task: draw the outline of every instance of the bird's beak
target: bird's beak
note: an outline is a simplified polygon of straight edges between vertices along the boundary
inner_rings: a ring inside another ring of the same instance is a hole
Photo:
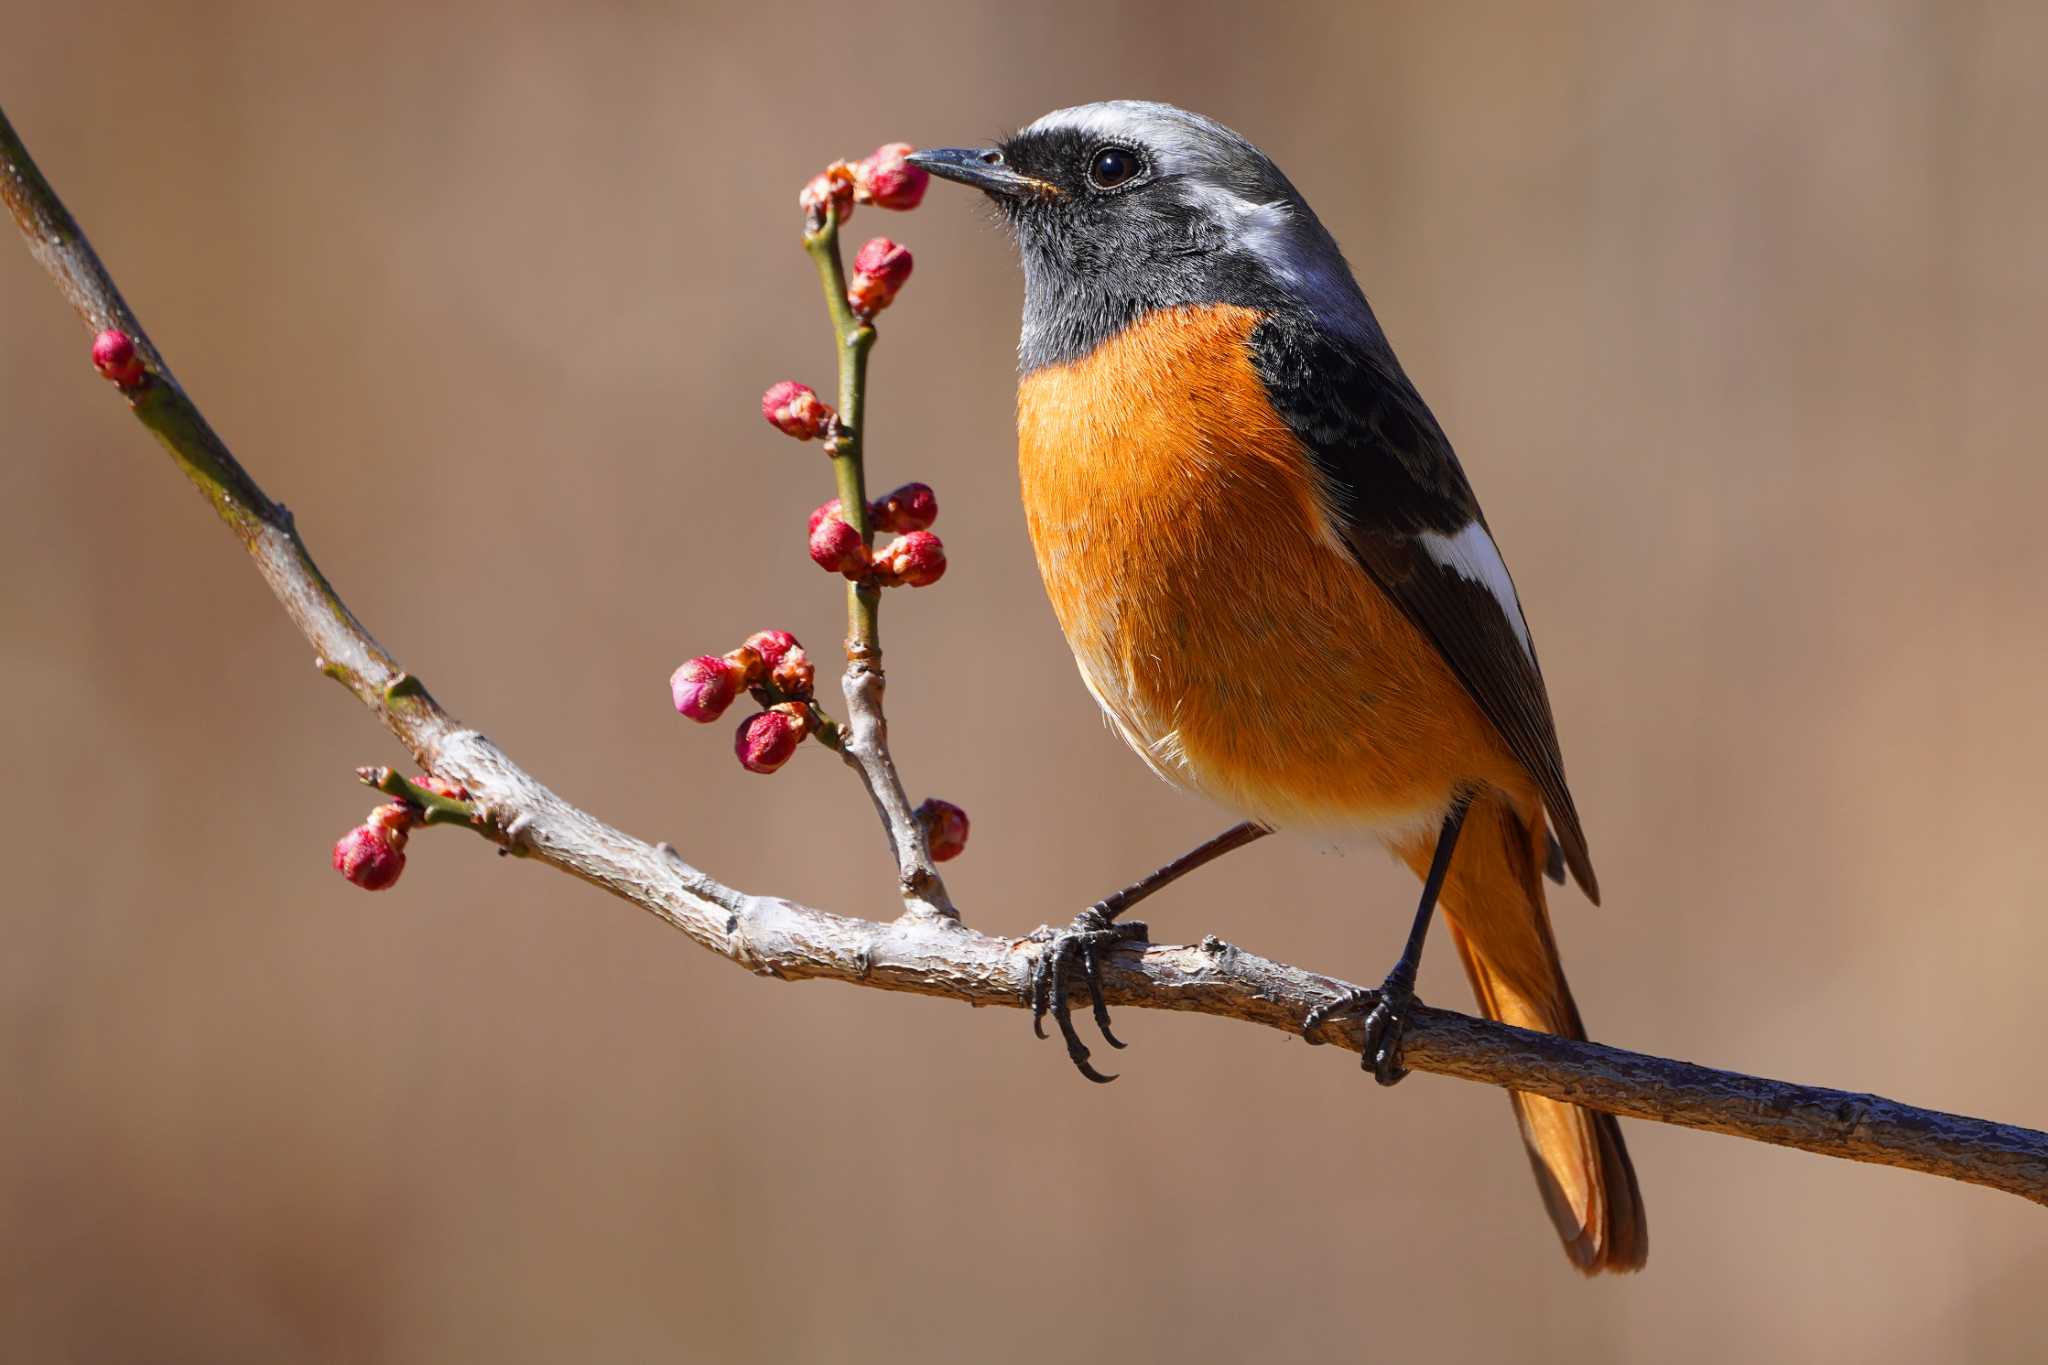
[[[919,150],[910,154],[906,160],[936,176],[979,189],[994,197],[1016,199],[1060,195],[1058,188],[1050,183],[1012,170],[1005,162],[1003,152],[998,149],[947,148]]]

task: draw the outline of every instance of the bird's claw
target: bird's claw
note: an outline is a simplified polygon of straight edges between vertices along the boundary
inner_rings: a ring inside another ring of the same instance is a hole
[[[1355,989],[1313,1008],[1302,1021],[1303,1036],[1313,1045],[1325,1041],[1315,1035],[1324,1023],[1337,1016],[1364,1013],[1364,1042],[1360,1067],[1371,1071],[1381,1086],[1392,1086],[1410,1074],[1402,1062],[1402,1043],[1415,999],[1412,980],[1397,967],[1378,990]]]
[[[1081,1041],[1072,1022],[1067,987],[1067,973],[1077,965],[1088,990],[1094,1020],[1104,1040],[1118,1050],[1126,1046],[1113,1035],[1101,984],[1100,953],[1118,944],[1149,941],[1144,922],[1116,923],[1100,904],[1080,912],[1069,926],[1059,929],[1043,925],[1028,938],[1044,945],[1032,965],[1025,993],[1036,1037],[1046,1038],[1042,1020],[1050,1013],[1060,1030],[1070,1058],[1081,1074],[1092,1082],[1107,1083],[1117,1077],[1097,1072],[1089,1062],[1090,1050]]]

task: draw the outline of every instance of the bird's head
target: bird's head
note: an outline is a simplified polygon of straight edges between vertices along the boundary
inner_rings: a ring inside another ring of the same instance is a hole
[[[1247,139],[1208,118],[1162,103],[1112,100],[1055,111],[991,147],[920,150],[909,159],[934,175],[980,189],[994,201],[1016,234],[1027,283],[1020,358],[1026,370],[1074,359],[1154,308],[1219,304],[1306,313],[1324,327],[1366,338],[1378,330],[1334,240],[1279,168]]]

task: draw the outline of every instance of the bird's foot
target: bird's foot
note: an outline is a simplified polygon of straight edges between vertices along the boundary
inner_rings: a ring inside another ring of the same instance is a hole
[[[1101,904],[1083,911],[1065,928],[1042,926],[1028,938],[1044,945],[1032,965],[1025,996],[1031,1012],[1034,1032],[1041,1039],[1046,1037],[1042,1022],[1049,1012],[1061,1031],[1070,1059],[1085,1078],[1102,1084],[1116,1078],[1098,1072],[1090,1065],[1090,1050],[1081,1042],[1071,1018],[1067,985],[1070,972],[1077,967],[1089,993],[1094,1020],[1104,1040],[1118,1050],[1126,1046],[1113,1035],[1101,985],[1100,954],[1121,943],[1148,942],[1147,926],[1139,921],[1116,923]]]
[[[1356,989],[1312,1009],[1302,1023],[1303,1036],[1313,1045],[1325,1041],[1315,1036],[1320,1027],[1333,1017],[1363,1013],[1365,1037],[1361,1060],[1362,1069],[1370,1070],[1382,1086],[1394,1086],[1409,1073],[1401,1060],[1402,1042],[1415,1001],[1413,972],[1405,962],[1397,964],[1378,990]]]

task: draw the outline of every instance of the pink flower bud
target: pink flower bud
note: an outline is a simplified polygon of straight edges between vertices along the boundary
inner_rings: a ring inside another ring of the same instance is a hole
[[[395,831],[376,824],[365,824],[349,831],[334,846],[332,861],[334,868],[356,887],[371,891],[387,889],[397,881],[405,866],[404,844],[407,839],[403,831]]]
[[[744,643],[744,647],[753,649],[760,657],[764,665],[771,670],[780,664],[785,654],[792,649],[800,649],[800,644],[790,632],[782,630],[762,630],[750,635]]]
[[[145,380],[146,373],[131,339],[126,333],[116,329],[106,329],[97,334],[91,350],[93,363],[101,375],[124,390],[135,388]]]
[[[815,668],[804,649],[793,642],[780,656],[771,671],[770,680],[777,689],[786,696],[808,699],[812,696],[815,684]]]
[[[878,237],[867,242],[855,256],[853,275],[848,287],[848,301],[856,311],[864,316],[871,316],[889,306],[910,275],[913,264],[912,254],[906,248],[886,238]]]
[[[808,531],[815,533],[823,521],[829,518],[843,520],[842,503],[840,499],[834,498],[815,509],[810,515],[808,523]]]
[[[791,758],[807,732],[807,714],[799,705],[783,704],[749,717],[740,724],[735,736],[735,752],[742,766],[751,772],[765,774],[775,772]]]
[[[928,798],[915,809],[914,816],[924,832],[929,852],[935,862],[948,861],[964,851],[969,837],[970,823],[967,813],[958,805],[936,798]]]
[[[845,161],[836,161],[806,184],[800,193],[799,204],[807,219],[816,226],[823,226],[828,206],[836,208],[836,221],[843,225],[853,214],[856,190],[853,169]]]
[[[870,505],[870,522],[876,529],[900,533],[926,530],[935,522],[938,510],[935,494],[929,486],[919,482],[904,484]]]
[[[916,587],[928,586],[942,578],[947,566],[943,544],[936,535],[928,531],[914,531],[901,536],[886,547],[874,560],[877,577],[887,586],[900,584]]]
[[[822,434],[836,415],[831,407],[818,398],[814,390],[800,383],[787,380],[776,383],[764,392],[761,402],[761,409],[764,419],[785,433],[800,440],[811,440]]]
[[[744,665],[727,658],[716,656],[697,656],[678,668],[671,677],[672,699],[677,712],[701,724],[718,720],[746,684]]]
[[[836,515],[828,515],[818,521],[809,538],[809,554],[821,568],[855,579],[863,577],[870,567],[870,553],[861,536],[851,525]]]
[[[856,197],[861,201],[887,209],[908,211],[917,207],[927,190],[930,176],[923,168],[911,164],[905,159],[914,149],[909,143],[885,144],[852,168]]]

